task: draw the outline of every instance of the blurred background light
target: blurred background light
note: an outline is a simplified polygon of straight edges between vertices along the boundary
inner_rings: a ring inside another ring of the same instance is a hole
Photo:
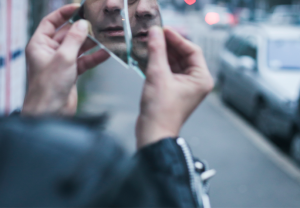
[[[196,1],[196,0],[185,0],[185,1],[188,5],[192,5],[197,2]]]
[[[218,13],[212,12],[210,12],[206,14],[205,19],[205,20],[207,24],[212,25],[219,23],[220,19],[220,15]]]

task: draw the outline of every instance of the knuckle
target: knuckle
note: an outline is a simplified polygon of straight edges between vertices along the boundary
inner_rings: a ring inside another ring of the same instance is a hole
[[[146,80],[152,82],[150,83],[154,83],[159,84],[161,81],[162,80],[166,81],[165,76],[164,76],[162,71],[161,71],[159,66],[155,66],[148,68],[146,72]],[[162,83],[164,83],[163,81]]]
[[[157,79],[158,76],[158,72],[157,67],[149,67],[146,71],[146,77],[152,80],[153,79]]]
[[[46,24],[48,21],[47,17],[43,17],[40,23],[41,24]]]
[[[160,51],[164,49],[164,43],[158,40],[154,40],[156,41],[151,41],[148,43],[148,47],[150,51]]]
[[[48,17],[46,16],[47,17],[43,17],[38,26],[38,28],[42,26],[46,27],[44,26],[50,26],[51,24],[49,21]]]
[[[24,51],[25,53],[26,58],[34,58],[35,53],[36,55],[36,51],[35,49],[36,47],[34,43],[33,44],[31,40],[26,46]]]
[[[57,61],[57,62],[66,64],[67,65],[71,65],[74,61],[70,59],[70,56],[69,56],[61,50],[60,50],[58,51],[57,52],[55,58]]]
[[[154,66],[155,67],[152,67],[147,70],[147,74],[150,75],[151,78],[155,78],[159,77],[159,72],[158,67]]]
[[[155,51],[157,47],[157,45],[155,41],[151,41],[148,43],[148,47],[150,51]]]
[[[32,51],[30,41],[29,44],[28,43],[25,49],[25,54],[27,55]]]
[[[203,76],[202,74],[202,78],[197,80],[196,83],[196,87],[195,87],[197,92],[201,92],[199,93],[205,95],[209,94],[214,88],[215,87],[215,83],[214,80],[210,74],[206,75]]]
[[[195,50],[199,55],[203,55],[203,51],[201,47],[197,45],[195,46]]]
[[[56,58],[59,62],[60,61],[65,59],[65,54],[60,50],[59,51],[58,50],[56,54]]]
[[[205,90],[208,94],[209,93],[214,89],[215,85],[215,83],[212,77],[210,75],[207,80],[206,87],[205,85]]]
[[[83,35],[76,31],[72,30],[70,30],[68,35],[70,39],[71,39],[77,42],[82,42],[83,38]]]

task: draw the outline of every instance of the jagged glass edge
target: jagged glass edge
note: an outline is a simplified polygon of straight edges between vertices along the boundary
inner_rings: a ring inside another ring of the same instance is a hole
[[[128,7],[128,0],[124,0],[124,8],[121,12],[121,13],[123,20],[122,22],[124,27],[125,37],[127,57],[128,64],[127,64],[112,52],[96,39],[90,35],[88,35],[88,38],[95,42],[99,48],[104,50],[114,59],[126,68],[134,70],[141,78],[145,79],[146,77],[143,72],[142,72],[138,66],[138,62],[131,57],[132,47],[132,35],[131,28],[129,20]],[[76,13],[69,19],[69,23],[73,24],[74,23],[74,19],[77,13]],[[82,6],[86,1],[87,0],[82,0],[80,5]]]
[[[124,10],[122,10],[121,14],[123,18],[124,19],[123,24],[125,35],[125,39],[127,47],[127,57],[129,68],[135,71],[138,75],[144,79],[146,78],[145,74],[142,72],[138,66],[138,62],[134,59],[131,57],[132,51],[132,34],[131,27],[129,19],[128,6],[128,0],[124,0]]]
[[[99,48],[104,50],[114,59],[126,68],[129,69],[129,66],[122,60],[107,48],[96,39],[90,35],[88,35],[88,38],[94,42]],[[69,19],[69,23],[73,24],[74,22],[74,18],[75,18],[77,13],[76,13]],[[81,7],[86,1],[86,0],[82,0],[81,3]]]

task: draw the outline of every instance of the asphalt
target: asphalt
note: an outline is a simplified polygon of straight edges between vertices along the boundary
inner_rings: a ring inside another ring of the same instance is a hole
[[[282,208],[293,207],[300,207],[300,182],[285,170],[283,165],[274,160],[273,155],[268,154],[253,142],[250,134],[238,125],[228,117],[228,112],[245,125],[248,125],[239,116],[230,109],[225,106],[219,105],[222,103],[212,94],[193,115],[184,128],[181,134],[188,140],[195,155],[196,156],[207,161],[210,165],[210,167],[217,170],[217,174],[215,178],[211,180],[211,199],[213,207],[278,207]],[[269,144],[273,149],[277,149],[274,145],[270,143],[264,138],[259,137]],[[259,135],[250,125],[249,129]]]
[[[212,93],[201,105],[187,122],[182,131],[182,136],[187,139],[192,149],[195,156],[208,162],[211,168],[217,170],[217,175],[211,181],[211,199],[213,207],[245,207],[250,208],[265,207],[278,207],[282,208],[295,207],[300,207],[300,182],[290,172],[285,170],[285,166],[277,162],[276,157],[283,157],[275,152],[275,156],[265,151],[260,147],[260,143],[254,142],[252,137],[256,137],[260,134],[231,109],[223,105],[215,93]],[[135,151],[135,138],[134,134],[135,122],[139,112],[139,104],[140,96],[142,91],[143,81],[135,72],[122,68],[112,61],[108,61],[99,68],[94,70],[91,77],[85,81],[86,98],[81,112],[84,114],[98,114],[107,111],[110,115],[110,121],[108,124],[108,132],[116,137],[120,143],[132,155]],[[277,148],[262,136],[258,136],[258,139],[263,140],[272,150]],[[298,167],[294,167],[297,172]]]
[[[300,208],[300,169],[289,158],[245,121],[241,116],[221,102],[215,91],[204,101],[187,122],[180,135],[187,139],[195,156],[208,162],[211,168],[216,170],[217,174],[211,181],[211,197],[212,207],[221,208]],[[109,60],[93,71],[81,81],[85,95],[85,99],[81,108],[81,113],[93,115],[108,112],[111,120],[108,124],[108,132],[116,137],[121,145],[132,155],[135,151],[135,122],[139,112],[139,105],[143,84],[143,80],[133,71],[123,68],[113,60]],[[217,31],[198,26],[192,30],[192,40],[202,47],[212,73],[215,78],[218,68],[217,59],[220,47],[228,35],[228,31]],[[194,20],[193,16],[187,16],[186,19]]]

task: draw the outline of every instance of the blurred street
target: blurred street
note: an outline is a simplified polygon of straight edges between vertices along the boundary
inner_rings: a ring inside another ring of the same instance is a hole
[[[195,113],[183,129],[182,136],[188,140],[193,151],[196,156],[209,162],[210,167],[217,170],[217,175],[212,181],[211,194],[213,207],[300,207],[300,173],[298,169],[291,168],[284,158],[282,161],[276,157],[283,157],[274,146],[266,140],[243,120],[240,116],[236,114],[221,103],[215,93],[212,93]],[[111,134],[123,139],[119,141],[127,148],[129,152],[133,153],[135,149],[135,138],[134,131],[135,123],[138,113],[139,100],[142,87],[142,81],[135,73],[121,69],[118,70],[114,67],[105,69],[101,67],[102,69],[97,69],[91,81],[88,85],[90,92],[88,100],[83,108],[84,113],[90,113],[113,112],[108,128]],[[266,141],[266,147],[257,147]]]
[[[217,174],[211,183],[211,195],[212,207],[295,207],[300,207],[300,170],[290,159],[249,124],[240,116],[221,102],[216,92],[213,92],[197,110],[189,120],[182,131],[182,136],[188,140],[195,156],[207,161],[212,169],[217,169]],[[139,102],[143,84],[143,80],[134,72],[124,69],[113,61],[109,60],[90,73],[88,78],[80,81],[86,93],[79,113],[86,114],[99,114],[105,112],[110,113],[110,121],[108,125],[108,132],[123,140],[119,140],[131,154],[135,152],[135,136],[134,132],[135,124],[139,110]],[[190,23],[191,39],[202,47],[212,73],[215,78],[218,68],[218,52],[228,35],[228,30],[212,30],[200,24],[195,18],[197,14],[190,14],[184,19]]]
[[[201,47],[209,69],[217,86],[187,121],[180,135],[187,140],[195,156],[208,164],[210,169],[215,169],[217,173],[211,180],[210,195],[212,208],[300,208],[300,36],[300,0],[199,0],[195,1],[173,0],[160,0],[153,13],[143,15],[145,19],[153,20],[160,17],[158,10],[161,9],[161,20],[156,21],[174,29],[184,37]],[[140,107],[140,102],[144,81],[135,71],[127,69],[121,64],[110,58],[104,63],[80,76],[78,82],[78,115],[93,116],[107,114],[109,118],[106,128],[107,133],[111,135],[132,155],[136,153],[135,134],[135,126]],[[0,116],[7,116],[16,110],[22,109],[27,88],[26,79],[30,82],[30,73],[26,74],[30,65],[26,63],[26,46],[44,16],[66,4],[82,2],[80,0],[0,0]],[[97,31],[105,36],[123,37],[124,31],[122,24],[126,18],[120,15],[124,5],[121,1],[105,1],[100,12],[93,8],[95,15]],[[85,5],[73,16],[89,20],[85,10],[89,11]],[[106,24],[108,12],[110,17],[119,17],[120,26]],[[132,33],[134,37],[145,41],[148,35],[147,31]],[[11,190],[22,193],[23,189],[18,190],[14,188]],[[139,13],[130,11],[137,18]],[[107,2],[118,3],[118,7]],[[118,47],[120,43],[113,41]],[[101,43],[106,42],[99,39]]]

